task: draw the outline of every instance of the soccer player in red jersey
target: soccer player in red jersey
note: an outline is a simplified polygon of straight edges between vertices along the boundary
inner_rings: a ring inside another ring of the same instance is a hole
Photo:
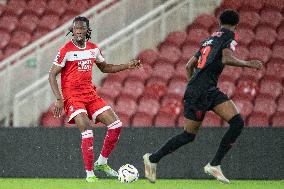
[[[107,161],[110,154],[113,150],[118,140],[121,131],[122,123],[113,111],[102,98],[97,95],[96,90],[92,83],[92,68],[94,64],[104,73],[113,73],[129,69],[139,68],[141,64],[139,60],[133,60],[126,64],[116,65],[106,63],[105,60],[96,44],[88,41],[91,37],[91,30],[89,26],[89,20],[85,17],[78,16],[73,20],[73,24],[70,30],[74,37],[60,49],[51,67],[49,74],[49,80],[51,88],[56,98],[54,113],[54,117],[60,117],[64,108],[65,112],[69,119],[68,123],[75,123],[82,135],[82,139],[81,148],[87,176],[87,182],[93,182],[97,179],[92,170],[102,171],[104,172],[109,176],[117,177],[117,172],[108,166]],[[89,129],[89,120],[93,120],[96,122],[101,122],[108,127],[107,133],[104,142],[99,158],[94,165],[93,138],[93,131]],[[61,81],[62,95],[60,93],[56,77],[61,72]]]

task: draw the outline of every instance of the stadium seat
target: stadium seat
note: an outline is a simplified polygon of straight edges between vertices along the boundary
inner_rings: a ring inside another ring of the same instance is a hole
[[[59,24],[59,16],[55,15],[44,15],[39,22],[38,27],[44,29],[50,30],[54,30]]]
[[[79,14],[86,10],[89,6],[88,1],[86,0],[70,0],[70,2],[69,2],[67,7],[66,8],[66,12],[70,12],[71,14],[71,12],[77,14]]]
[[[130,120],[131,122],[131,116],[127,114],[125,114],[124,110],[123,112],[117,111],[116,112],[117,116],[118,114],[119,119],[122,123],[122,127],[130,127],[131,123]]]
[[[8,44],[4,50],[4,58],[6,58],[11,55],[17,52],[20,48],[19,46],[11,46],[9,43],[9,46]]]
[[[177,120],[176,126],[178,127],[182,127],[182,129],[185,125],[185,120],[186,120],[183,114],[181,114]]]
[[[17,26],[17,30],[23,31],[31,33],[36,29],[38,22],[39,18],[33,15],[26,15],[22,17],[19,21]]]
[[[274,43],[277,37],[277,33],[276,33],[275,29],[272,28],[267,26],[266,26],[261,25],[256,28],[255,39],[254,37],[255,42],[256,42],[262,45],[269,47]]]
[[[129,73],[131,72],[129,71],[123,71],[121,72],[109,74],[108,75],[106,79],[105,78],[104,83],[118,82],[122,84],[125,79],[126,78],[127,78]]]
[[[133,99],[133,100],[137,100],[139,96],[143,93],[144,87],[144,83],[138,80],[134,80],[131,78],[127,79],[126,80],[124,83],[124,87],[121,91],[120,95],[128,96],[129,97]]]
[[[5,12],[6,6],[5,5],[0,4],[0,16],[3,16],[1,15]]]
[[[240,45],[244,45],[245,46],[249,45],[252,40],[253,40],[255,35],[253,31],[254,30],[252,30],[248,28],[238,28],[237,31],[239,38],[238,42]],[[238,45],[236,49],[240,48],[238,47]]]
[[[271,9],[281,11],[284,7],[284,2],[281,0],[268,0],[270,1],[265,1],[265,5],[264,7],[268,9]]]
[[[55,128],[62,127],[63,123],[63,119],[64,119],[63,117],[57,118],[55,118],[52,112],[46,112],[42,114],[40,120],[40,124],[42,127],[51,128]]]
[[[241,9],[242,10],[253,11],[257,12],[263,8],[264,6],[264,4],[265,0],[248,0],[250,1],[245,0],[244,1],[240,1],[242,2]]]
[[[279,59],[283,61],[284,60],[283,53],[283,49],[284,45],[275,45],[274,47],[273,45],[273,49],[271,58],[275,59]]]
[[[89,0],[89,6],[94,6],[98,4],[104,0]]]
[[[278,31],[277,41],[284,42],[284,21],[283,24],[279,27],[277,31]]]
[[[18,23],[18,18],[15,16],[3,16],[5,17],[1,17],[0,20],[0,30],[3,30],[9,33],[11,33],[16,27]]]
[[[258,94],[259,88],[256,82],[255,82],[248,78],[242,78],[244,79],[240,79],[235,89],[235,96],[240,96],[248,99],[251,100]]]
[[[252,112],[253,110],[253,105],[251,101],[246,98],[242,98],[242,97],[235,96],[233,99],[233,101],[236,105],[240,113],[245,120]]]
[[[222,121],[221,123],[221,118],[213,112],[212,111],[208,111],[210,112],[207,112],[202,123],[202,127],[221,127],[222,123],[221,125]]]
[[[187,38],[185,44],[193,44],[191,43],[199,45],[201,41],[205,39],[210,36],[209,32],[207,30],[201,29],[191,29],[187,31]]]
[[[177,63],[179,60],[181,56],[181,52],[177,47],[171,46],[162,46],[160,49],[159,55],[159,59],[155,62],[159,61],[168,63],[173,64]]]
[[[215,16],[206,14],[201,14],[203,15],[198,16],[193,22],[192,24],[188,26],[187,31],[191,29],[203,29],[208,31],[211,27],[217,26],[219,25],[217,20]]]
[[[27,4],[27,8],[25,9],[23,13],[24,15],[27,14],[33,14],[39,17],[43,15],[44,12],[47,5],[46,1],[44,0],[30,0]]]
[[[168,113],[161,111],[159,111],[154,120],[154,126],[159,127],[165,127],[169,128],[171,127],[175,127],[176,123],[176,120],[174,116],[173,115],[173,114]]]
[[[183,45],[181,59],[185,62],[187,62],[191,57],[195,55],[195,54],[199,49],[199,45],[195,44],[197,45],[188,44],[184,46]]]
[[[242,5],[242,1],[228,0],[224,0],[220,6],[222,10],[227,9],[234,9],[238,10]]]
[[[234,55],[238,58],[244,60],[248,60],[250,53],[246,46],[242,45],[238,46],[237,45],[235,52],[234,50]]]
[[[241,11],[239,12],[240,16],[240,22],[238,26],[239,27],[245,27],[249,29],[254,29],[258,24],[260,20],[260,16],[255,12],[253,11]]]
[[[284,95],[283,95],[279,97],[278,101],[277,105],[278,103],[277,112],[284,112]],[[284,94],[283,92],[282,94]]]
[[[183,78],[184,81],[187,81],[186,67],[186,63],[182,64],[177,64],[176,67],[175,71],[172,77],[173,78]]]
[[[132,127],[152,127],[153,125],[153,117],[150,115],[146,113],[142,112],[137,112],[133,117],[131,124]]]
[[[60,25],[64,24],[68,21],[73,20],[77,15],[77,14],[70,12],[65,12],[62,16],[61,14],[60,21]]]
[[[137,59],[141,60],[141,61],[143,64],[144,66],[144,64],[153,65],[156,61],[158,57],[158,52],[155,50],[151,49],[147,49],[139,53],[139,56],[138,54]]]
[[[282,62],[274,61],[267,63],[266,67],[267,67],[266,69],[265,76],[269,76],[268,77],[272,76],[276,77],[276,79],[280,81],[280,80],[284,79],[284,64]]]
[[[187,36],[186,32],[180,31],[177,31],[169,33],[165,40],[161,43],[160,47],[163,46],[174,46],[178,48],[181,48],[184,43],[186,40]]]
[[[13,33],[11,37],[10,44],[12,46],[19,46],[21,48],[27,45],[28,45],[31,40],[31,36],[30,33],[22,31],[17,31],[13,32]]]
[[[17,1],[12,1],[11,3],[9,2],[5,7],[5,11],[3,15],[4,16],[14,16],[19,17],[24,11],[27,8],[26,1],[21,1],[15,2]]]
[[[175,80],[171,80],[169,83],[169,85],[167,91],[168,94],[173,94],[177,95],[181,97],[183,97],[187,83],[186,81]]]
[[[272,125],[271,123],[272,127],[284,127],[284,118],[283,120],[284,116],[284,112],[278,112],[272,117],[271,121]]]
[[[120,89],[121,87],[119,87],[115,86],[118,87],[115,89],[114,89],[110,86],[111,87],[105,86],[107,87],[101,87],[101,88],[97,90],[100,97],[101,96],[103,98],[112,99],[112,101],[114,101],[120,92]],[[118,88],[120,88],[118,90],[117,88]]]
[[[247,123],[247,127],[269,127],[269,119],[267,115],[265,113],[253,112],[248,119]]]
[[[281,93],[282,93],[283,89],[281,82],[279,81],[277,77],[273,76],[267,76],[262,79],[260,83],[260,93],[267,94],[269,94],[274,97],[275,100]]]
[[[145,113],[153,116],[154,115],[157,113],[160,107],[160,105],[159,101],[156,100],[152,98],[148,98],[147,96],[142,96],[144,97],[140,98],[138,107],[137,108],[137,112],[143,112]]]
[[[280,25],[282,18],[282,17],[281,13],[275,10],[267,9],[263,9],[260,14],[261,20],[260,24],[264,24],[270,26],[274,29],[275,29]]]
[[[143,67],[138,70],[136,70],[136,69],[129,72],[128,78],[130,78],[142,81],[144,82],[145,81],[151,76],[152,70],[151,66],[150,66],[146,64],[144,65],[143,66]]]
[[[249,49],[250,49],[250,59],[256,59],[261,61],[265,63],[270,59],[271,55],[272,54],[270,49],[268,47],[262,46],[251,45]]]
[[[166,88],[167,88],[165,84],[161,83],[159,83],[155,84],[147,85],[144,90],[143,96],[151,96],[151,97],[156,99],[159,100],[166,92]]]
[[[51,0],[48,2],[48,6],[46,7],[45,14],[54,14],[59,15],[57,16],[63,15],[63,12],[64,14],[67,6],[68,6],[66,2],[66,1]]]
[[[106,80],[103,82],[103,86],[101,87],[105,88],[109,88],[113,90],[113,91],[120,91],[122,87],[122,83],[121,82],[117,82],[114,80],[112,80],[108,79],[110,80]],[[115,93],[117,92],[113,92]]]
[[[225,75],[222,75],[219,79],[218,86],[222,92],[223,92],[229,96],[230,98],[234,93],[235,87],[234,80],[231,78]]]
[[[261,94],[257,96],[255,100],[255,103],[253,111],[256,112],[260,112],[264,113],[269,117],[275,113],[277,107],[273,97],[269,95],[265,94]]]
[[[240,76],[242,71],[242,68],[238,67],[229,66],[225,66],[225,67],[221,75],[221,76],[224,75],[229,77],[233,79],[234,83]]]
[[[167,82],[172,76],[175,70],[174,67],[174,65],[167,64],[163,64],[160,62],[159,64],[155,64],[154,68],[153,69],[153,73],[152,71],[151,77],[158,78],[159,78],[164,81]]]
[[[122,97],[118,97],[116,104],[115,110],[118,112],[124,113],[125,114],[129,116],[130,117],[136,112],[137,106],[136,101],[133,100],[133,99]]]
[[[260,80],[263,77],[265,69],[264,71],[264,69],[260,70],[256,70],[251,68],[243,68],[243,71],[241,75],[241,78],[252,78],[254,82],[255,80],[256,82]]]
[[[33,33],[31,40],[34,41],[38,39],[43,36],[49,32],[49,30],[45,29],[43,29],[37,28]]]
[[[1,38],[0,43],[0,49],[4,49],[8,44],[10,40],[10,36],[8,32],[1,30],[0,29],[0,34]]]

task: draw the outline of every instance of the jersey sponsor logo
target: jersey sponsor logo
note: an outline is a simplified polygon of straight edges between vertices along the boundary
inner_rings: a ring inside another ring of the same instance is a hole
[[[79,61],[78,64],[78,71],[90,71],[92,68],[92,61],[90,60],[81,60],[83,61]]]
[[[213,41],[213,39],[212,39],[205,41],[202,45],[203,47],[207,46],[212,45]]]

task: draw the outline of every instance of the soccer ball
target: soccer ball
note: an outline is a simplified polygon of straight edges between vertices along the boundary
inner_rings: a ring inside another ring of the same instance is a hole
[[[128,164],[121,166],[118,171],[118,180],[122,183],[129,183],[137,181],[139,176],[138,170],[132,165]]]

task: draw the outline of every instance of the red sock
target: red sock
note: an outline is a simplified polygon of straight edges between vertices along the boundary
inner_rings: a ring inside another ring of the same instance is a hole
[[[93,169],[94,160],[93,143],[93,134],[92,130],[87,130],[80,134],[82,134],[82,141],[81,145],[83,160],[84,160],[85,170],[92,171]]]
[[[121,131],[122,123],[123,122],[119,121],[120,120],[116,121],[110,125],[108,126],[108,130],[106,136],[104,140],[103,149],[102,147],[101,155],[106,158],[108,158],[108,157],[114,148],[117,142]]]

